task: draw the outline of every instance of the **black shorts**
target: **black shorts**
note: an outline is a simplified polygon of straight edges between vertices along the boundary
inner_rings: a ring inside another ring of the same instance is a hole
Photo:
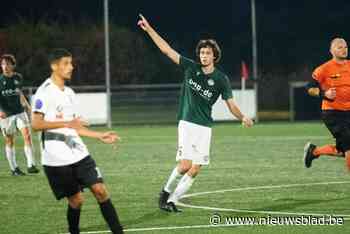
[[[322,114],[322,119],[328,129],[336,140],[336,147],[338,151],[345,153],[346,151],[350,150],[350,111],[335,111],[331,110],[329,111],[323,111]]]
[[[65,197],[69,197],[81,191],[86,187],[90,187],[97,183],[103,183],[103,180],[101,174],[96,166],[95,162],[91,156],[88,156],[83,159],[73,164],[65,166],[44,166],[44,171],[48,179],[51,188],[57,200]]]

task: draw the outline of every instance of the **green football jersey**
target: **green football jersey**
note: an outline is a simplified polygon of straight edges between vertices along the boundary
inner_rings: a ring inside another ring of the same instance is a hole
[[[185,57],[181,56],[180,59],[180,65],[184,71],[184,79],[181,90],[178,114],[178,120],[183,120],[204,126],[211,127],[213,122],[211,114],[213,105],[221,94],[223,100],[226,100],[232,97],[232,91],[229,79],[224,73],[215,68],[213,72],[209,74],[204,74],[201,68],[201,65]]]
[[[20,74],[16,73],[11,77],[7,77],[2,74],[0,76],[0,109],[4,112],[5,112],[7,116],[9,116],[17,114],[24,112],[24,108],[21,103],[20,99],[20,95],[22,87],[22,77]]]

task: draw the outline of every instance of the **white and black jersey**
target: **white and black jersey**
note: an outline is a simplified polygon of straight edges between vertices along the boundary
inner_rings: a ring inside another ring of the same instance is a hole
[[[78,134],[76,130],[69,128],[57,128],[43,131],[43,137],[42,164],[48,166],[64,166],[73,164],[81,160],[89,155],[88,149]],[[32,111],[35,113],[42,113],[44,116],[44,120],[52,122],[57,121],[70,121],[74,118],[79,117],[79,113],[77,113],[77,107],[76,96],[74,92],[71,88],[65,86],[63,90],[62,90],[52,82],[51,78],[48,78],[38,89],[34,96],[32,103]],[[63,140],[58,138],[54,139],[45,138],[45,134],[47,135],[64,136]]]

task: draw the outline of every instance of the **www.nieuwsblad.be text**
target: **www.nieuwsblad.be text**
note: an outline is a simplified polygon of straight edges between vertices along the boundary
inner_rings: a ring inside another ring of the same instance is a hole
[[[209,219],[209,223],[214,226],[230,225],[234,226],[243,225],[269,225],[273,226],[292,225],[304,226],[313,225],[320,225],[329,226],[344,225],[344,218],[342,217],[329,215],[319,216],[306,215],[296,216],[273,216],[259,217],[247,216],[243,217],[237,216],[228,216],[215,213]]]

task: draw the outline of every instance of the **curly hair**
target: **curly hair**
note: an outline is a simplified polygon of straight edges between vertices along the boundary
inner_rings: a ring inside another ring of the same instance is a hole
[[[0,61],[0,62],[4,61],[13,65],[14,66],[16,66],[16,60],[14,55],[10,54],[3,54],[2,56],[1,54]]]
[[[221,50],[217,42],[213,39],[204,39],[199,41],[196,47],[196,54],[199,59],[200,48],[212,48],[214,56],[215,57],[214,62],[217,63],[220,61],[221,57]]]

